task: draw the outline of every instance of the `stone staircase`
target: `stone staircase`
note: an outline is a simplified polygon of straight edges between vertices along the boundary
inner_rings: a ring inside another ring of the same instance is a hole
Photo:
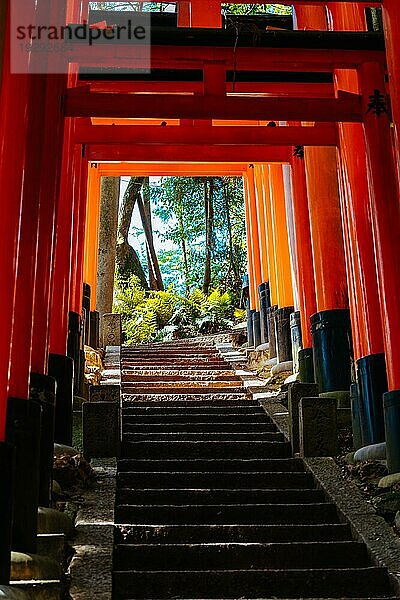
[[[198,599],[293,598],[387,598],[393,596],[386,570],[372,565],[364,545],[353,540],[349,525],[341,522],[335,507],[316,486],[300,459],[292,458],[290,446],[260,405],[248,396],[239,377],[212,345],[200,346],[194,340],[122,349],[122,436],[121,457],[118,464],[113,589],[113,600],[171,598]]]

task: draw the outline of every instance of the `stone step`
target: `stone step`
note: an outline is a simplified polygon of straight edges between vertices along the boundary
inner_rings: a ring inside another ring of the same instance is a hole
[[[145,460],[129,459],[120,459],[118,462],[118,470],[120,473],[130,471],[181,471],[196,472],[219,471],[237,472],[244,471],[250,472],[253,471],[267,471],[272,472],[276,471],[285,472],[291,471],[300,472],[304,471],[304,466],[302,460],[289,458],[287,459],[244,459],[240,460],[230,459],[165,459],[161,460],[149,459]]]
[[[241,382],[241,380],[233,371],[222,372],[218,371],[198,372],[189,371],[185,373],[183,370],[174,370],[166,371],[160,370],[159,372],[153,373],[144,371],[137,373],[128,370],[122,372],[122,377],[125,382],[151,382],[158,383],[162,382],[207,381],[212,381],[216,379],[220,381],[234,381]]]
[[[264,441],[265,443],[272,442],[284,442],[284,437],[282,433],[263,431],[253,433],[235,432],[198,432],[194,433],[170,432],[151,432],[151,431],[136,433],[125,433],[125,430],[122,437],[123,441],[129,442],[153,440],[158,441],[212,441],[216,440],[227,441]]]
[[[271,423],[256,423],[252,422],[246,423],[235,422],[227,423],[222,422],[218,423],[209,422],[185,423],[171,423],[165,422],[141,424],[124,422],[123,428],[123,432],[132,434],[149,432],[188,433],[196,433],[200,434],[213,433],[255,433],[271,433],[276,432],[276,426]]]
[[[213,410],[218,407],[225,410],[240,408],[251,410],[252,408],[261,409],[266,414],[264,409],[260,405],[258,401],[253,399],[249,396],[246,397],[235,400],[224,400],[220,401],[212,400],[208,403],[201,398],[196,401],[176,401],[166,404],[164,400],[157,398],[148,402],[144,400],[138,403],[137,407],[141,409],[146,408],[167,408],[165,409],[175,408],[179,411],[186,408],[192,409],[197,407],[203,410],[209,407]]]
[[[225,544],[168,544],[164,545],[156,544],[122,544],[116,546],[114,557],[115,569],[119,571],[127,571],[131,569],[137,571],[155,570],[160,571],[171,571],[178,565],[181,570],[188,570],[277,569],[308,569],[326,568],[365,567],[369,566],[366,548],[362,543],[348,541],[344,542],[284,543],[247,543]]]
[[[181,382],[185,385],[179,386],[175,382],[168,386],[168,383],[152,384],[143,385],[143,382],[139,383],[125,382],[124,380],[122,387],[124,394],[153,395],[161,394],[170,395],[174,394],[175,395],[205,395],[212,394],[215,392],[219,394],[245,394],[245,387],[237,385],[237,382],[232,382],[236,385],[232,386],[226,385],[231,382],[224,382],[225,385],[218,386],[214,386],[207,382]],[[204,383],[207,385],[200,385],[200,383]]]
[[[375,598],[392,595],[386,571],[382,568],[368,567],[367,568],[329,569],[246,570],[150,571],[146,572],[136,571],[114,571],[114,600],[122,600],[128,598],[147,599],[166,598],[230,598],[261,598],[267,594],[277,598],[330,597],[335,598],[343,598],[367,596]]]
[[[190,402],[198,402],[203,400],[205,404],[208,402],[229,402],[236,401],[242,404],[246,402],[246,396],[244,392],[239,393],[233,392],[216,392],[212,393],[208,392],[175,393],[163,393],[165,392],[139,394],[131,390],[126,386],[123,383],[121,388],[123,405],[135,404],[144,401],[146,402],[162,398],[165,403],[181,401]]]
[[[161,471],[157,472],[131,471],[117,474],[117,484],[122,487],[142,488],[163,487],[171,487],[184,488],[188,487],[201,488],[221,488],[221,489],[242,487],[272,488],[311,488],[315,485],[310,473],[300,472],[231,472],[215,471],[190,473],[182,471],[169,472]]]
[[[155,488],[145,489],[120,488],[117,492],[116,504],[146,505],[189,504],[219,504],[223,505],[248,503],[253,504],[261,503],[266,504],[298,504],[300,500],[302,504],[309,503],[325,503],[325,496],[321,490],[313,489],[309,490],[303,489],[248,489],[244,488],[238,489],[199,489],[185,488],[159,489]]]
[[[131,442],[122,441],[121,446],[121,456],[125,458],[140,458],[167,459],[180,458],[184,456],[188,458],[225,458],[229,459],[240,458],[289,458],[291,455],[291,447],[289,442],[273,442],[269,443],[253,441],[249,442],[237,441],[233,442],[229,441],[214,441],[210,442],[200,441],[191,442],[187,441],[171,441],[167,442],[163,441]]]
[[[146,371],[153,371],[168,372],[172,369],[183,371],[195,372],[200,371],[204,372],[213,371],[228,371],[233,372],[230,365],[225,362],[197,364],[193,363],[189,365],[177,365],[176,363],[166,364],[155,361],[144,365],[139,362],[135,363],[128,363],[122,360],[121,365],[122,370],[128,370],[133,373],[140,373]]]
[[[123,409],[123,422],[124,426],[133,425],[143,425],[161,422],[166,425],[181,423],[188,424],[192,424],[202,423],[206,425],[213,424],[222,423],[238,425],[245,424],[260,424],[264,426],[272,424],[272,420],[264,413],[249,414],[232,412],[214,413],[212,412],[184,414],[168,409],[168,414],[161,415],[157,414],[148,414],[144,412],[141,414],[132,414],[124,412],[131,409]]]
[[[307,542],[340,541],[351,540],[351,531],[349,525],[340,523],[330,524],[290,524],[246,525],[242,524],[216,525],[209,524],[197,525],[158,525],[144,524],[134,525],[130,524],[116,525],[115,530],[115,543],[161,543],[159,544],[214,542],[244,542],[248,543],[255,542]]]
[[[234,523],[255,525],[271,523],[276,524],[292,524],[333,523],[338,522],[338,516],[334,505],[326,502],[318,504],[258,504],[214,505],[210,504],[200,505],[193,504],[179,505],[170,504],[166,505],[117,505],[115,511],[115,523],[184,524],[230,524]]]
[[[132,381],[127,379],[123,379],[124,385],[140,389],[150,390],[150,395],[153,388],[161,388],[166,391],[173,389],[179,389],[191,391],[193,389],[203,389],[217,391],[228,389],[233,392],[238,391],[243,391],[243,387],[242,382],[236,379],[230,380],[223,380],[215,379],[210,381],[188,380],[178,381],[174,379],[171,381],[155,381],[153,377],[151,381]]]
[[[124,416],[137,415],[161,415],[166,418],[170,414],[189,415],[193,414],[222,415],[226,414],[239,415],[239,414],[251,416],[256,415],[267,416],[265,411],[261,406],[252,404],[246,405],[241,398],[241,402],[232,406],[230,402],[225,405],[217,404],[197,403],[192,406],[188,402],[184,405],[179,406],[175,404],[167,405],[163,403],[155,405],[144,403],[143,406],[141,404],[124,406],[123,411]]]

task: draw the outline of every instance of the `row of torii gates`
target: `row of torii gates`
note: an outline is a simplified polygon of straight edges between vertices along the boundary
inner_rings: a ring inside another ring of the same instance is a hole
[[[135,50],[127,44],[65,45],[69,74],[36,74],[29,72],[32,51],[26,53],[26,74],[10,73],[10,1],[1,3],[2,74],[0,104],[0,175],[2,199],[0,273],[0,583],[8,582],[10,549],[35,552],[37,505],[48,505],[54,435],[57,442],[70,443],[74,368],[76,380],[82,370],[82,339],[89,341],[87,324],[82,335],[82,321],[95,323],[99,189],[101,176],[141,175],[244,176],[249,264],[250,312],[255,323],[260,306],[258,287],[268,283],[271,303],[278,313],[296,304],[301,316],[303,364],[307,366],[313,347],[321,391],[340,388],[350,383],[350,342],[347,332],[351,323],[353,353],[361,389],[358,405],[365,421],[362,443],[382,442],[384,413],[388,458],[391,469],[400,472],[400,291],[399,129],[400,125],[400,6],[398,0],[351,2],[313,1],[293,3],[297,31],[233,32],[222,29],[221,0],[178,0],[178,27],[153,30],[151,76],[119,79],[79,77],[79,68],[128,68]],[[88,0],[25,0],[33,24],[45,10],[67,24],[88,23]],[[367,31],[365,8],[383,7],[384,35]],[[290,258],[287,223],[293,231]],[[334,356],[328,349],[339,348]]]

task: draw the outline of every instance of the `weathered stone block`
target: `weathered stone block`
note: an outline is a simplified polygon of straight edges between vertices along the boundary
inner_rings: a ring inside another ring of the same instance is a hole
[[[339,390],[337,391],[325,392],[318,394],[322,398],[327,398],[325,397],[335,398],[337,403],[337,409],[350,409],[351,407],[350,394],[350,390]]]
[[[121,315],[108,313],[103,315],[102,320],[102,345],[104,348],[108,346],[120,346],[122,341],[122,330]]]
[[[95,457],[115,457],[118,455],[119,443],[119,404],[115,402],[88,402],[83,404],[83,442],[84,456],[88,459]]]
[[[90,386],[90,390],[89,397],[90,402],[115,402],[118,404],[120,400],[120,385],[106,384],[104,385]]]
[[[305,397],[300,399],[299,410],[299,436],[300,456],[308,457],[335,456],[337,447],[337,423],[336,402],[335,398]]]
[[[299,405],[301,398],[314,396],[318,395],[318,388],[317,384],[296,382],[289,385],[288,392],[289,429],[292,448],[294,453],[299,453]]]

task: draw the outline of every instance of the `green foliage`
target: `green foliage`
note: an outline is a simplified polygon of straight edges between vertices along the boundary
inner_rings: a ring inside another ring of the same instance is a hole
[[[264,4],[236,4],[226,3],[222,5],[223,11],[226,14],[251,15],[263,14],[267,13],[280,14],[292,14],[292,6],[285,6],[277,4],[266,3]]]
[[[202,287],[204,273],[205,249],[205,223],[204,178],[186,177],[164,177],[158,185],[153,185],[151,189],[152,202],[155,213],[165,226],[162,236],[165,241],[173,242],[174,249],[159,252],[159,260],[165,282],[172,282],[181,293],[189,294],[191,290]],[[240,277],[246,270],[246,237],[242,179],[237,177],[214,177],[213,182],[213,206],[214,216],[212,245],[211,288],[218,287],[222,290],[230,289],[238,297],[240,293]]]
[[[214,333],[232,326],[235,321],[235,311],[233,295],[228,291],[222,293],[218,288],[213,290],[207,297],[200,289],[195,289],[187,296],[178,295],[172,286],[166,291],[145,291],[142,287],[138,278],[134,275],[126,287],[117,287],[113,311],[121,313],[126,345],[134,345],[154,341],[163,341],[176,338],[190,337],[203,333]]]

